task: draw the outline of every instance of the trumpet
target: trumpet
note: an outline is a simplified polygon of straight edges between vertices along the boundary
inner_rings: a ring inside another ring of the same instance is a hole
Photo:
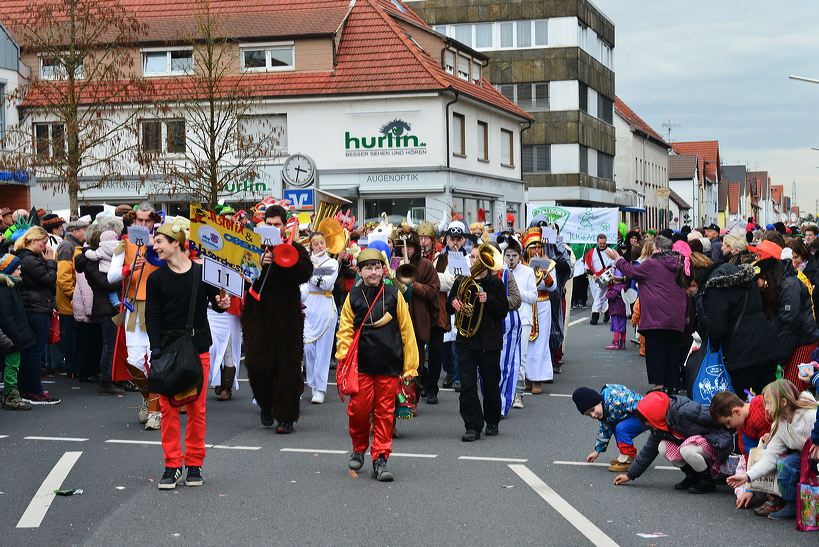
[[[455,315],[455,327],[460,335],[466,337],[472,337],[477,333],[481,325],[484,308],[484,303],[480,302],[479,295],[483,290],[477,283],[475,278],[485,271],[496,272],[502,268],[503,260],[499,251],[489,244],[481,244],[478,248],[478,257],[476,262],[470,270],[470,275],[462,277],[458,288],[457,297],[461,304],[461,309]]]

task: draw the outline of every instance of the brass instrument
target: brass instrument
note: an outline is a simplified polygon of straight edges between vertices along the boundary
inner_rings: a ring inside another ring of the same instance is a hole
[[[315,230],[319,232],[324,236],[327,247],[327,253],[333,255],[337,255],[343,251],[346,247],[349,234],[341,225],[339,221],[331,217],[322,219]]]
[[[535,287],[537,288],[546,276],[557,266],[555,261],[538,257],[530,259],[529,266],[533,269],[535,277]],[[539,337],[538,302],[532,303],[532,325],[529,338],[529,341],[534,341]]]
[[[348,236],[343,228],[335,218],[343,205],[352,203],[349,200],[333,194],[315,188],[315,197],[318,204],[312,220],[312,229],[322,233],[327,241],[328,254],[339,254],[346,246],[346,239]],[[303,245],[307,245],[309,237],[305,237],[298,241]],[[339,236],[344,236],[342,243],[338,242]],[[332,220],[333,222],[323,222],[326,220]]]
[[[416,281],[418,274],[418,270],[416,266],[410,263],[407,251],[407,245],[406,240],[402,240],[404,249],[402,261],[395,271],[395,279],[399,282],[405,285],[410,285]]]
[[[497,272],[502,268],[503,262],[502,256],[496,248],[488,244],[481,244],[478,248],[478,256],[477,260],[470,270],[470,276],[460,277],[460,284],[458,288],[457,297],[461,304],[461,309],[455,315],[455,327],[460,335],[467,337],[472,337],[477,333],[481,324],[484,307],[483,303],[479,301],[479,294],[483,291],[474,279],[484,271]]]

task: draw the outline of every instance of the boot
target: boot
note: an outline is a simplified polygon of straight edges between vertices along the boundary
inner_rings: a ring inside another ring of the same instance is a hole
[[[611,342],[612,343],[604,348],[607,350],[614,350],[619,349],[619,340],[616,339]]]
[[[533,384],[531,380],[525,379],[524,385],[525,387],[524,391],[529,392],[533,391],[532,390]]]
[[[235,367],[224,366],[222,370],[221,375],[221,385],[215,388],[215,392],[219,401],[226,401],[231,399],[233,382],[235,377],[236,369]]]
[[[597,325],[600,317],[599,312],[592,312],[591,316],[590,325]]]
[[[32,405],[21,398],[18,389],[14,389],[10,391],[9,395],[5,396],[2,401],[2,408],[10,410],[31,410]]]
[[[381,454],[377,459],[373,461],[373,477],[380,482],[392,482],[394,479],[393,475],[386,468],[387,462],[386,458]]]
[[[620,339],[618,345],[618,349],[622,350],[626,350],[625,345],[626,340],[624,334]]]
[[[689,488],[689,494],[701,494],[714,492],[716,488],[713,478],[711,475],[710,470],[706,469],[706,471],[697,474],[697,478],[696,483]]]
[[[532,386],[531,393],[534,395],[541,394],[543,393],[542,384],[542,383],[538,381],[539,382],[532,382]]]
[[[673,486],[675,490],[687,490],[696,484],[698,475],[690,466],[686,465],[681,468],[681,471],[685,474],[685,478],[681,481]]]
[[[608,311],[606,311],[605,313],[604,311],[603,321],[604,323],[608,323],[610,319],[610,315]]]

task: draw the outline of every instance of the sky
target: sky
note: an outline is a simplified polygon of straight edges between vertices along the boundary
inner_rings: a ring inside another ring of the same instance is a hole
[[[666,123],[679,124],[672,128],[672,141],[719,140],[722,164],[745,164],[752,170],[768,170],[774,184],[784,184],[787,196],[791,194],[791,183],[796,180],[797,202],[803,213],[816,211],[816,201],[819,197],[819,152],[810,149],[819,145],[819,84],[789,80],[789,74],[819,79],[819,33],[817,27],[819,4],[816,0],[795,0],[780,2],[753,0],[688,0],[684,2],[659,2],[655,0],[592,0],[614,22],[616,31],[614,57],[617,95],[658,132],[667,137]]]

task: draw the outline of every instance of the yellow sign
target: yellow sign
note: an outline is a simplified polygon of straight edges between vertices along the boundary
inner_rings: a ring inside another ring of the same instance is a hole
[[[218,215],[215,211],[203,208],[197,205],[191,205],[190,212],[191,223],[190,232],[191,248],[199,254],[239,273],[246,279],[251,282],[257,278],[261,271],[261,257],[263,250],[259,234],[228,217]]]

